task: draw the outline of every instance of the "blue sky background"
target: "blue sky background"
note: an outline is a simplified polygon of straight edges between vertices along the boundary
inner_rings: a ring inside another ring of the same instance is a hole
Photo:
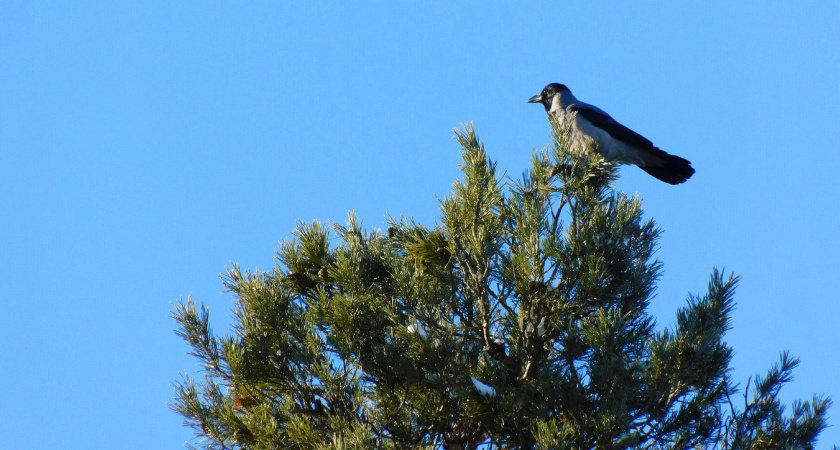
[[[342,220],[354,209],[369,227],[381,227],[385,214],[408,215],[431,225],[457,174],[458,148],[450,130],[472,120],[493,159],[514,178],[526,169],[531,151],[550,142],[544,109],[524,102],[550,82],[565,82],[580,99],[599,106],[664,149],[691,160],[698,173],[687,183],[673,188],[632,167],[625,168],[617,188],[644,196],[645,212],[664,228],[658,255],[666,267],[652,310],[664,327],[689,293],[703,292],[713,266],[743,274],[730,344],[735,348],[734,375],[740,382],[767,369],[785,349],[803,360],[794,382],[782,392],[787,401],[823,392],[840,402],[840,340],[837,331],[840,260],[837,133],[840,126],[840,2],[668,2],[622,3],[558,2],[523,5],[448,2],[293,5],[263,2],[33,2],[0,3],[0,219],[0,371],[2,379],[0,434],[7,448],[112,449],[181,448],[193,435],[166,406],[180,373],[198,373],[196,362],[173,332],[170,303],[190,294],[210,307],[217,332],[228,332],[233,296],[220,293],[218,274],[234,261],[249,269],[270,269],[274,250],[300,220]],[[835,406],[819,448],[840,442],[840,406]]]

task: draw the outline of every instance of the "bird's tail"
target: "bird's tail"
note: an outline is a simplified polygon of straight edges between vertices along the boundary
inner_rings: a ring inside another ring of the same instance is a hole
[[[640,153],[646,165],[640,166],[645,172],[662,181],[674,185],[679,184],[684,182],[692,176],[695,172],[688,160],[668,153],[655,147],[652,147],[641,152]]]

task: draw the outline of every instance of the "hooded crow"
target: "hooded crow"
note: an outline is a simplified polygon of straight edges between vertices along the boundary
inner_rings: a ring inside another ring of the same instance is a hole
[[[647,139],[619,123],[604,111],[592,105],[577,100],[565,84],[553,83],[546,86],[541,93],[529,99],[527,103],[541,103],[549,114],[553,115],[562,126],[575,117],[572,127],[574,143],[582,144],[585,136],[593,139],[597,145],[600,152],[607,160],[636,165],[649,174],[662,181],[674,185],[682,183],[692,176],[695,171],[688,160],[668,153],[656,147]]]

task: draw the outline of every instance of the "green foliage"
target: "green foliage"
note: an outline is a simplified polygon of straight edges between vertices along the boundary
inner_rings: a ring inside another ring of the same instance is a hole
[[[200,383],[187,376],[178,384],[172,408],[185,417],[206,449],[339,448],[430,448],[469,449],[499,446],[514,448],[809,448],[825,425],[827,398],[795,403],[788,417],[777,399],[780,386],[789,380],[796,361],[787,356],[753,387],[751,399],[738,411],[729,399],[736,390],[728,377],[732,351],[723,339],[730,325],[736,277],[713,271],[706,295],[690,297],[673,326],[658,330],[647,311],[662,265],[653,258],[660,229],[642,217],[641,200],[612,190],[618,169],[591,149],[572,148],[567,130],[554,125],[552,146],[535,154],[530,169],[519,182],[503,182],[470,125],[455,133],[461,146],[463,179],[454,184],[452,194],[441,201],[441,221],[430,229],[407,218],[390,218],[387,233],[366,230],[352,213],[345,225],[299,224],[292,239],[279,246],[276,267],[269,273],[243,273],[236,265],[224,276],[225,287],[237,297],[235,335],[216,337],[210,329],[207,309],[189,299],[176,305],[177,333],[187,341],[205,371]]]

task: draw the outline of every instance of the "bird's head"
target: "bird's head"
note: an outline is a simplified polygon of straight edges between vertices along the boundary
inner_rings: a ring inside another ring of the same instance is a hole
[[[527,102],[530,103],[542,103],[546,110],[549,111],[552,105],[555,96],[565,93],[570,93],[570,91],[565,85],[557,83],[551,83],[544,88],[541,93],[530,98]]]

